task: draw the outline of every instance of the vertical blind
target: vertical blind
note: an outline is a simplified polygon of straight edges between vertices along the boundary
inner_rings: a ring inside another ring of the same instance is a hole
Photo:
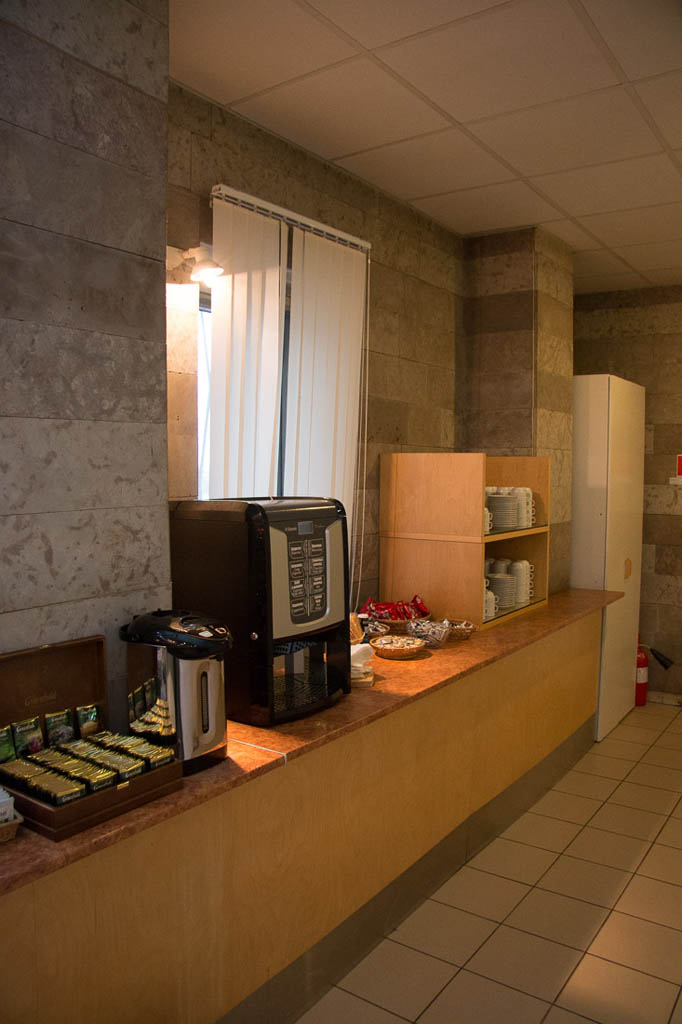
[[[208,453],[207,497],[267,496],[281,493],[291,496],[328,496],[340,499],[351,517],[355,482],[362,356],[365,325],[368,254],[261,212],[215,198],[213,202],[213,257],[226,271],[212,286],[210,379],[207,390]]]

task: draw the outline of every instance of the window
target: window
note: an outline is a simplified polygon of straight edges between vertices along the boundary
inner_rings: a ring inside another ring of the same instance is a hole
[[[351,517],[356,470],[361,374],[366,324],[368,245],[226,189],[218,185],[213,191],[213,257],[226,271],[211,287],[211,311],[201,310],[198,349],[198,409],[199,497],[314,495],[339,497]]]

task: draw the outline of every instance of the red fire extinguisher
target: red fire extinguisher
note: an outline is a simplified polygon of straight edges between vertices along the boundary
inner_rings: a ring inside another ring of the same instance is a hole
[[[644,706],[647,700],[648,682],[648,670],[649,660],[646,651],[641,647],[639,635],[636,662],[635,706]]]

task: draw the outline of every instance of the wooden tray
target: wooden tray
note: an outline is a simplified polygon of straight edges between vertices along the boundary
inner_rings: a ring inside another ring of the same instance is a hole
[[[8,785],[3,780],[3,788],[14,797],[15,807],[24,817],[24,824],[47,838],[58,842],[166,794],[176,791],[182,786],[182,762],[175,761],[115,786],[86,796],[62,806],[53,806]]]

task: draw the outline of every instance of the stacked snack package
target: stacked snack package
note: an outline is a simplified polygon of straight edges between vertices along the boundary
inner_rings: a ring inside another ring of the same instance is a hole
[[[419,595],[414,595],[410,602],[377,602],[370,596],[361,610],[361,614],[366,614],[371,618],[382,620],[410,620],[422,618],[431,614]]]

